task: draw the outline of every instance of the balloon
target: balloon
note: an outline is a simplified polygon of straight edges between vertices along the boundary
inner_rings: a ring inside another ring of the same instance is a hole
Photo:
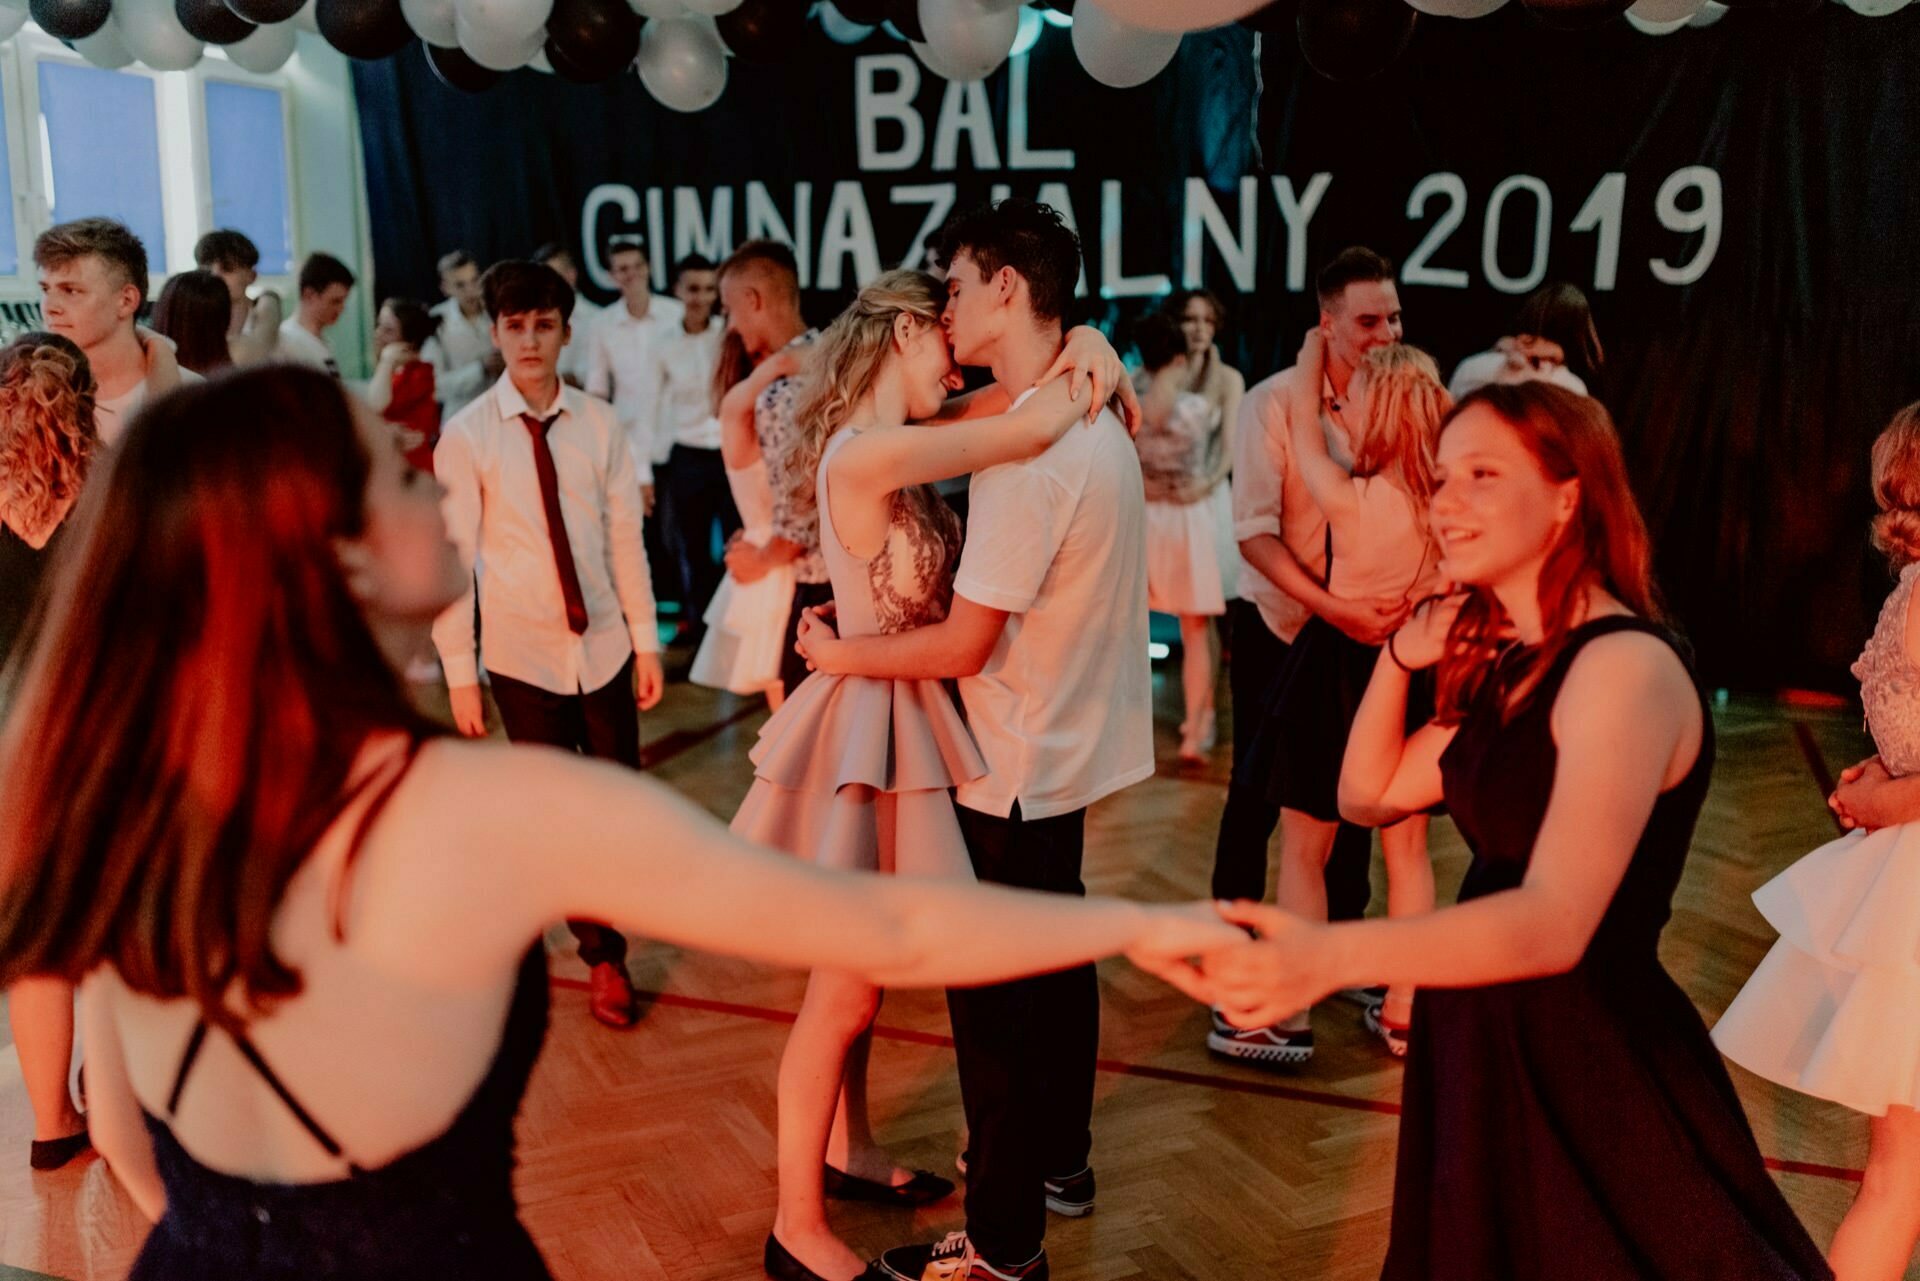
[[[1420,15],[1397,0],[1300,0],[1300,19],[1295,25],[1300,34],[1300,54],[1313,69],[1330,80],[1365,80],[1386,70],[1404,52],[1413,35],[1413,28]]]
[[[315,0],[314,13],[320,33],[330,46],[349,57],[375,61],[393,55],[415,38],[397,0]]]
[[[875,26],[887,20],[890,13],[890,5],[887,0],[831,0],[832,5],[846,20],[860,25]]]
[[[222,0],[174,0],[175,16],[183,28],[196,39],[215,45],[232,45],[256,31],[256,25],[233,13]]]
[[[400,0],[401,10],[411,30],[427,45],[446,49],[456,47],[458,42],[455,26],[456,7],[453,0]]]
[[[1690,21],[1686,18],[1664,21],[1651,20],[1641,16],[1635,11],[1637,6],[1628,10],[1624,16],[1629,25],[1643,34],[1656,36],[1669,34],[1687,26]]]
[[[254,33],[227,48],[228,57],[237,66],[258,74],[266,74],[277,70],[285,64],[294,52],[297,31],[291,24],[283,23],[256,28]]]
[[[1888,15],[1906,6],[1911,0],[1841,0],[1845,5],[1854,12],[1864,16],[1875,17]]]
[[[1168,32],[1196,31],[1225,25],[1243,18],[1262,7],[1263,0],[1089,0],[1115,18],[1141,29]]]
[[[1700,10],[1690,19],[1688,25],[1695,28],[1703,28],[1708,27],[1719,21],[1727,12],[1728,6],[1715,0],[1707,0]]]
[[[490,88],[500,80],[501,73],[479,65],[459,48],[423,43],[422,47],[430,69],[438,80],[449,88],[466,93],[480,92]]]
[[[171,0],[120,0],[115,6],[115,16],[127,47],[137,60],[156,71],[186,70],[197,64],[204,53],[204,43],[191,35],[178,23]]]
[[[106,69],[118,69],[130,65],[134,59],[115,20],[110,20],[93,35],[73,42],[73,47],[92,65]]]
[[[1683,23],[1693,17],[1703,6],[1706,0],[1637,0],[1628,11],[1628,16],[1640,20],[1632,24],[1645,31],[1650,26],[1663,26],[1677,21]]]
[[[927,64],[949,80],[968,81],[984,79],[1005,62],[1020,28],[1019,9],[988,10],[981,0],[918,0],[919,17],[926,36],[924,43],[934,58]]]
[[[317,0],[305,0],[305,2],[289,21],[296,27],[317,35],[320,31],[316,11]]]
[[[567,79],[585,83],[603,82],[620,74],[633,64],[639,49],[641,22],[624,0],[556,0],[547,28],[546,54],[555,71]]]
[[[30,0],[29,11],[32,20],[50,35],[62,40],[80,40],[92,35],[105,25],[112,13],[110,0]]]
[[[926,34],[920,23],[917,0],[888,0],[887,17],[896,29],[900,38],[909,42],[925,42]]]
[[[545,45],[545,34],[543,28],[526,35],[504,36],[497,32],[479,28],[469,17],[465,6],[457,10],[456,29],[460,48],[474,61],[483,67],[502,72],[523,68]]]
[[[27,9],[23,6],[9,5],[0,6],[0,41],[9,38],[23,28],[30,16]]]
[[[739,6],[742,0],[683,0],[684,8],[693,13],[717,17],[731,12]]]
[[[725,47],[711,25],[690,17],[650,20],[644,28],[636,67],[642,83],[659,102],[675,111],[692,112],[703,110],[718,100],[726,86],[728,73]]]
[[[1546,26],[1564,30],[1589,29],[1603,25],[1624,13],[1634,0],[1522,0],[1523,6],[1531,16]]]
[[[687,12],[685,4],[680,0],[629,0],[630,5],[638,15],[644,18],[669,18],[681,16]]]
[[[267,25],[291,20],[305,6],[306,0],[225,0],[226,7],[237,16],[256,25]]]
[[[1123,23],[1097,4],[1088,3],[1076,10],[1071,30],[1072,46],[1083,68],[1096,81],[1115,88],[1134,87],[1154,78],[1171,62],[1183,38],[1177,33],[1149,31]]]
[[[1509,0],[1406,0],[1411,6],[1422,13],[1433,16],[1460,19],[1474,19],[1486,16],[1503,7]]]
[[[807,13],[806,0],[742,0],[738,7],[714,20],[720,36],[732,53],[746,63],[758,65],[779,65],[791,57],[804,36]]]
[[[551,14],[554,0],[456,0],[456,14],[467,30],[494,47],[523,42],[535,32],[543,30]]]
[[[872,34],[878,24],[861,24],[848,18],[830,1],[821,5],[818,11],[820,25],[829,38],[840,44],[847,45],[859,44]]]

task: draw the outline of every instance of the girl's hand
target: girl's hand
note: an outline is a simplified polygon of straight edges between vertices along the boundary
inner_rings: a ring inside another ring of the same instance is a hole
[[[821,608],[808,608],[803,611],[796,638],[796,650],[807,662],[809,670],[835,674],[841,670],[836,663],[840,653],[841,643],[830,621],[824,617]]]
[[[1214,999],[1213,984],[1196,960],[1239,946],[1247,940],[1241,931],[1221,920],[1212,902],[1202,901],[1184,905],[1146,907],[1145,927],[1125,951],[1126,958],[1139,969],[1156,976],[1199,1002],[1211,1004]]]
[[[1316,326],[1307,331],[1302,343],[1298,356],[1297,363],[1302,370],[1309,371],[1321,370],[1324,366],[1327,348],[1326,332],[1321,328]]]
[[[1202,967],[1213,987],[1214,1003],[1234,1026],[1247,1029],[1273,1025],[1306,1008],[1341,986],[1331,967],[1330,927],[1309,923],[1278,908],[1245,901],[1215,905],[1220,918],[1255,935],[1238,939],[1233,947],[1206,956]]]
[[[1092,393],[1091,387],[1082,387],[1077,393],[1072,390],[1074,379],[1055,379],[1039,388],[1016,412],[1029,417],[1033,425],[1038,451],[1044,451],[1075,425],[1087,422]]]
[[[1091,382],[1091,401],[1085,416],[1090,425],[1112,397],[1118,396],[1120,416],[1130,435],[1137,434],[1142,419],[1137,397],[1122,361],[1104,334],[1090,326],[1078,326],[1067,333],[1062,351],[1039,381],[1041,385],[1065,375],[1068,380],[1069,397],[1079,400],[1084,380]]]
[[[1421,604],[1406,623],[1399,628],[1390,641],[1392,656],[1405,669],[1415,671],[1433,666],[1443,657],[1450,629],[1460,610],[1468,598],[1468,592],[1458,592],[1450,595],[1429,600]]]

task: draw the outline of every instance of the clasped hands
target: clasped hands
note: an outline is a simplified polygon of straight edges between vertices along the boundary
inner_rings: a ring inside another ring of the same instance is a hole
[[[1200,1002],[1216,1008],[1232,1025],[1245,1029],[1272,1025],[1313,1004],[1340,986],[1339,976],[1332,972],[1329,927],[1309,922],[1273,906],[1246,901],[1198,903],[1156,911],[1156,920],[1125,954],[1130,962]]]

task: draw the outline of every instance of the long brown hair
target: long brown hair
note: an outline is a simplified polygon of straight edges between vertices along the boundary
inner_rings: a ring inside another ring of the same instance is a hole
[[[55,528],[77,498],[99,444],[95,419],[95,386],[85,354],[69,339],[50,333],[30,331],[0,349],[0,504],[23,537],[35,542]]]
[[[229,1027],[300,989],[300,976],[272,952],[269,929],[288,882],[347,802],[350,769],[371,734],[396,730],[421,738],[436,731],[413,708],[348,588],[333,543],[363,532],[370,460],[341,386],[321,372],[270,364],[179,389],[144,409],[80,498],[69,547],[0,739],[8,812],[0,830],[0,987],[36,973],[75,979],[106,963],[136,992],[196,1001],[209,1019]]]
[[[1597,401],[1539,380],[1510,385],[1490,384],[1463,398],[1441,427],[1441,434],[1468,409],[1484,405],[1514,430],[1552,482],[1578,481],[1577,506],[1544,560],[1538,588],[1544,634],[1510,689],[1546,670],[1565,646],[1569,632],[1583,620],[1589,591],[1601,587],[1641,617],[1662,622],[1663,615],[1652,573],[1650,539],[1629,483],[1617,431],[1605,408]],[[1481,586],[1472,590],[1452,625],[1438,672],[1437,721],[1449,725],[1462,719],[1485,687],[1509,641],[1510,621],[1492,591]]]

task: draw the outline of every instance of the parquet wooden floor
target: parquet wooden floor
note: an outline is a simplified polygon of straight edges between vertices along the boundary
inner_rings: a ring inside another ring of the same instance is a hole
[[[1105,1015],[1096,1142],[1100,1208],[1087,1220],[1050,1220],[1048,1247],[1058,1281],[1360,1281],[1377,1276],[1388,1219],[1400,1070],[1363,1035],[1351,1006],[1331,1002],[1318,1017],[1320,1053],[1307,1072],[1281,1078],[1223,1064],[1204,1053],[1205,1012],[1118,961],[1101,967]],[[526,1218],[559,1277],[590,1281],[752,1281],[773,1207],[773,1073],[801,976],[645,944],[632,954],[636,983],[659,996],[634,1032],[610,1033],[588,1020],[578,960],[557,949],[555,1023],[521,1120],[520,1194]],[[1709,1018],[1717,1017],[1772,940],[1746,895],[1781,866],[1831,836],[1814,762],[1837,770],[1866,750],[1854,715],[1736,700],[1718,711],[1721,761],[1665,946],[1666,961]],[[30,1125],[13,1055],[0,1058],[0,1263],[79,1281],[120,1279],[145,1228],[98,1160],[51,1175],[30,1175],[23,1160]],[[1173,763],[1176,692],[1158,675],[1159,775],[1096,807],[1089,822],[1088,871],[1093,889],[1154,900],[1204,896],[1228,763],[1224,747],[1209,770],[1183,773]],[[888,997],[874,1059],[875,1112],[880,1132],[908,1164],[950,1170],[961,1118],[941,995],[905,991]],[[1779,1181],[1818,1239],[1826,1241],[1850,1199],[1865,1149],[1864,1122],[1842,1109],[1780,1090],[1734,1069],[1743,1100]],[[742,701],[677,683],[645,726],[655,773],[727,817],[750,781],[744,755],[764,716]],[[866,1251],[956,1227],[960,1208],[952,1202],[916,1214],[850,1206],[837,1211],[845,1236]],[[1434,828],[1441,895],[1451,897],[1466,861],[1458,837],[1444,821]]]

